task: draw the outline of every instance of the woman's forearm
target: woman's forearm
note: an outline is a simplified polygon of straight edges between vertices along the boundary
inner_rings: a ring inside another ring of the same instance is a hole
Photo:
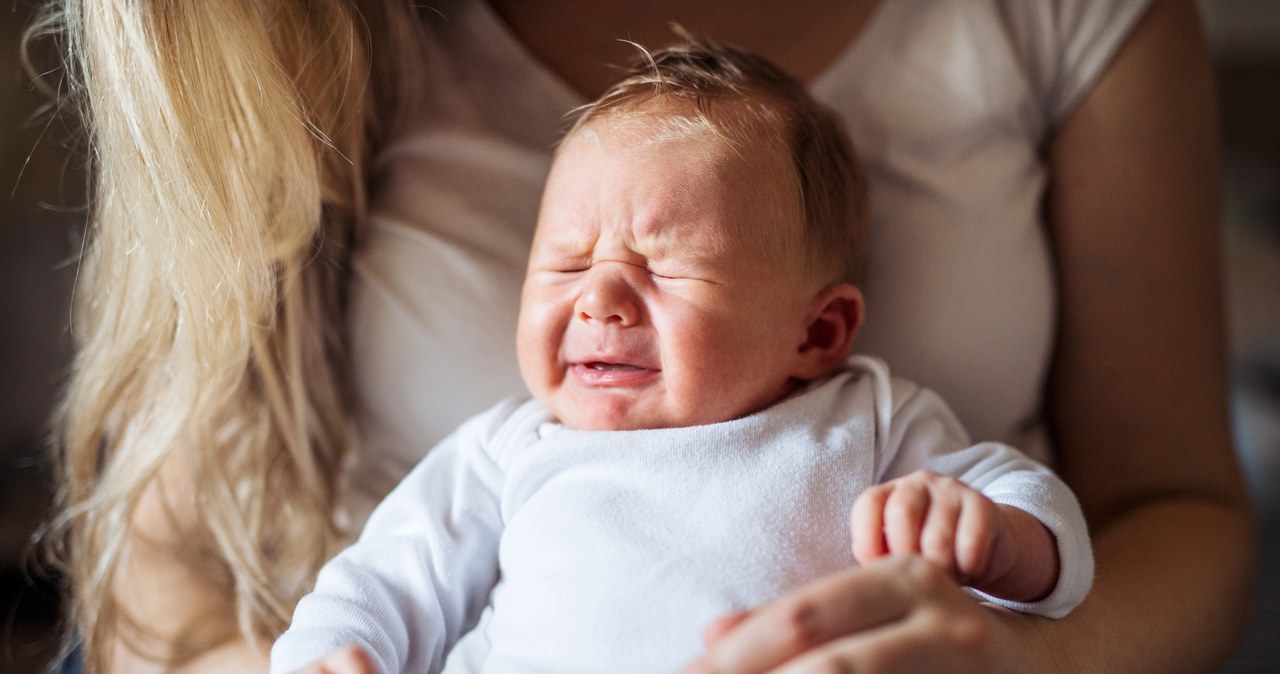
[[[1048,152],[1053,171],[1048,210],[1058,263],[1061,307],[1059,343],[1049,383],[1048,409],[1064,479],[1077,492],[1092,529],[1097,571],[1092,593],[1080,608],[1061,622],[1038,622],[1055,671],[1207,671],[1234,645],[1246,615],[1252,570],[1251,511],[1230,441],[1221,283],[1219,157],[1212,74],[1195,4],[1189,0],[1157,0],[1152,5],[1099,82],[1057,130]]]
[[[1094,533],[1097,573],[1090,597],[1064,621],[1036,621],[1051,661],[1043,663],[1038,671],[1053,672],[1208,672],[1228,655],[1241,632],[1247,615],[1253,567],[1250,518],[1247,504],[1172,494],[1133,508]]]
[[[193,548],[193,541],[202,541],[193,493],[188,481],[189,467],[177,456],[167,462],[157,479],[146,489],[133,517],[127,549],[110,586],[116,608],[123,614],[103,651],[109,672],[266,672],[268,644],[254,646],[244,639],[236,626],[234,599],[223,584],[209,582],[210,570],[199,565],[212,563]]]

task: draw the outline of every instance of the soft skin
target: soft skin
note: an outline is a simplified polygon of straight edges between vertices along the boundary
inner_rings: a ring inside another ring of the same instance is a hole
[[[827,372],[844,358],[861,316],[861,294],[851,285],[813,279],[791,255],[765,249],[764,238],[743,234],[781,229],[799,238],[802,218],[797,196],[783,177],[792,173],[786,154],[770,148],[739,154],[707,128],[673,136],[653,124],[606,117],[589,123],[566,140],[548,178],[523,293],[517,344],[521,372],[532,393],[565,424],[580,429],[613,430],[691,426],[736,418],[760,409],[786,396],[799,383]]]

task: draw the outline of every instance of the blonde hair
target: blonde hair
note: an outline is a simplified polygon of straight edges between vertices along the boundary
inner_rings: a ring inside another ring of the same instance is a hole
[[[342,322],[350,250],[365,214],[370,149],[409,107],[395,95],[410,90],[402,64],[417,59],[416,19],[406,0],[276,0],[272,2],[65,0],[49,7],[28,33],[28,41],[51,36],[62,48],[71,90],[88,132],[93,178],[90,227],[77,286],[74,327],[77,353],[60,415],[60,516],[51,537],[70,583],[70,617],[84,648],[88,672],[101,671],[109,644],[120,638],[140,653],[174,665],[235,635],[259,644],[284,630],[295,603],[326,559],[350,536],[338,523],[341,466],[357,444],[350,420],[347,345]],[[194,500],[195,525],[182,525],[182,544],[165,551],[228,598],[225,629],[191,629],[176,643],[158,644],[114,595],[113,583],[128,552],[139,503],[165,465],[181,465]]]
[[[732,145],[767,143],[773,133],[790,157],[805,226],[803,246],[807,266],[829,282],[844,281],[859,283],[864,277],[867,233],[866,178],[838,114],[811,98],[801,83],[761,57],[721,44],[696,38],[677,28],[683,44],[651,53],[636,44],[642,56],[619,81],[594,101],[574,111],[576,118],[566,138],[593,120],[606,116],[652,113],[652,103],[682,103],[692,108],[696,117],[686,122],[666,125],[669,133],[678,133],[692,126],[709,129]]]

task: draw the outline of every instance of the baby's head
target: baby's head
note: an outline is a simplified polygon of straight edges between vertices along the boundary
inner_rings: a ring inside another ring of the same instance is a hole
[[[695,43],[654,54],[594,103],[584,107],[557,152],[545,188],[523,293],[517,343],[521,372],[532,393],[569,427],[597,430],[678,427],[725,421],[758,411],[839,366],[847,356],[864,314],[859,283],[866,235],[863,179],[845,134],[834,114],[811,99],[799,84],[763,60],[726,47]]]

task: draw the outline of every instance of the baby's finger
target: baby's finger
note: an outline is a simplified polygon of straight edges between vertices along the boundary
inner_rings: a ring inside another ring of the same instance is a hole
[[[867,489],[857,499],[852,510],[850,520],[853,555],[860,564],[866,565],[888,554],[888,547],[885,536],[883,515],[886,502],[894,488],[890,485],[882,484]]]
[[[960,483],[950,478],[943,478],[931,484],[929,509],[922,528],[920,544],[922,556],[948,572],[959,582],[964,583],[965,579],[957,573],[956,550],[956,534],[962,511],[964,488]]]
[[[920,550],[919,544],[921,528],[931,504],[929,491],[923,483],[909,479],[896,482],[884,508],[884,531],[890,553],[894,555],[918,554]]]
[[[963,506],[956,530],[956,566],[966,580],[961,582],[971,583],[990,575],[991,554],[999,531],[1000,517],[997,505],[978,492],[968,492],[963,499]]]

